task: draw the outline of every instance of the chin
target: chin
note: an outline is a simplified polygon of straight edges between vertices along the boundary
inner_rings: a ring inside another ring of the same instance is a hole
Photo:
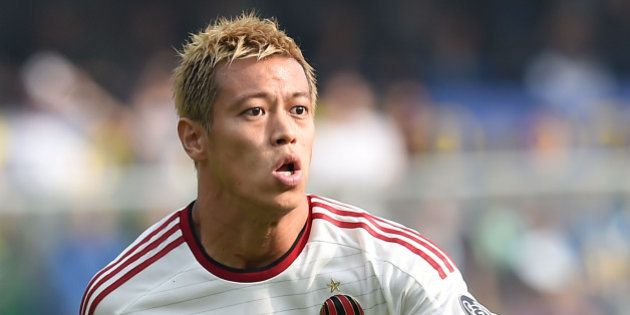
[[[302,205],[307,200],[304,190],[299,190],[292,190],[283,192],[278,194],[274,197],[272,202],[276,208],[277,208],[281,211],[285,211],[288,212]]]

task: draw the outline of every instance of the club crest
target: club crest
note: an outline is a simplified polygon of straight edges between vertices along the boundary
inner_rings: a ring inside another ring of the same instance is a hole
[[[363,315],[364,313],[362,308],[358,301],[352,297],[348,295],[339,294],[332,296],[325,301],[322,306],[320,310],[320,315],[346,315],[359,314]]]

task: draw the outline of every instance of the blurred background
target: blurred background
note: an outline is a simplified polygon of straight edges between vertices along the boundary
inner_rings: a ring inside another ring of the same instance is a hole
[[[0,0],[0,314],[76,314],[83,290],[90,277],[155,220],[189,203],[195,196],[195,170],[177,141],[170,79],[177,51],[190,33],[198,31],[218,16],[239,14],[242,10],[255,8],[263,16],[273,16],[301,46],[307,58],[318,71],[320,98],[317,116],[317,134],[310,191],[355,204],[419,230],[446,249],[459,266],[475,296],[492,311],[505,314],[627,314],[630,301],[630,2],[622,0],[546,1],[541,0],[293,1],[146,1]]]

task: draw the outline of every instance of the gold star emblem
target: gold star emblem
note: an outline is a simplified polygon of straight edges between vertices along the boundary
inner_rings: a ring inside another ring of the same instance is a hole
[[[340,289],[340,281],[336,281],[331,278],[331,280],[327,287],[330,288],[330,292],[333,293],[334,291],[341,292]]]

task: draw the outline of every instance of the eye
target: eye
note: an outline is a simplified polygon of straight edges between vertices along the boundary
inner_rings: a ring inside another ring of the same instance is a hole
[[[266,112],[260,107],[253,107],[244,111],[243,114],[248,115],[246,116],[251,116],[255,117],[263,115]]]
[[[297,115],[301,116],[306,114],[308,113],[308,109],[306,106],[298,105],[297,106],[293,106],[291,109],[291,113]]]

